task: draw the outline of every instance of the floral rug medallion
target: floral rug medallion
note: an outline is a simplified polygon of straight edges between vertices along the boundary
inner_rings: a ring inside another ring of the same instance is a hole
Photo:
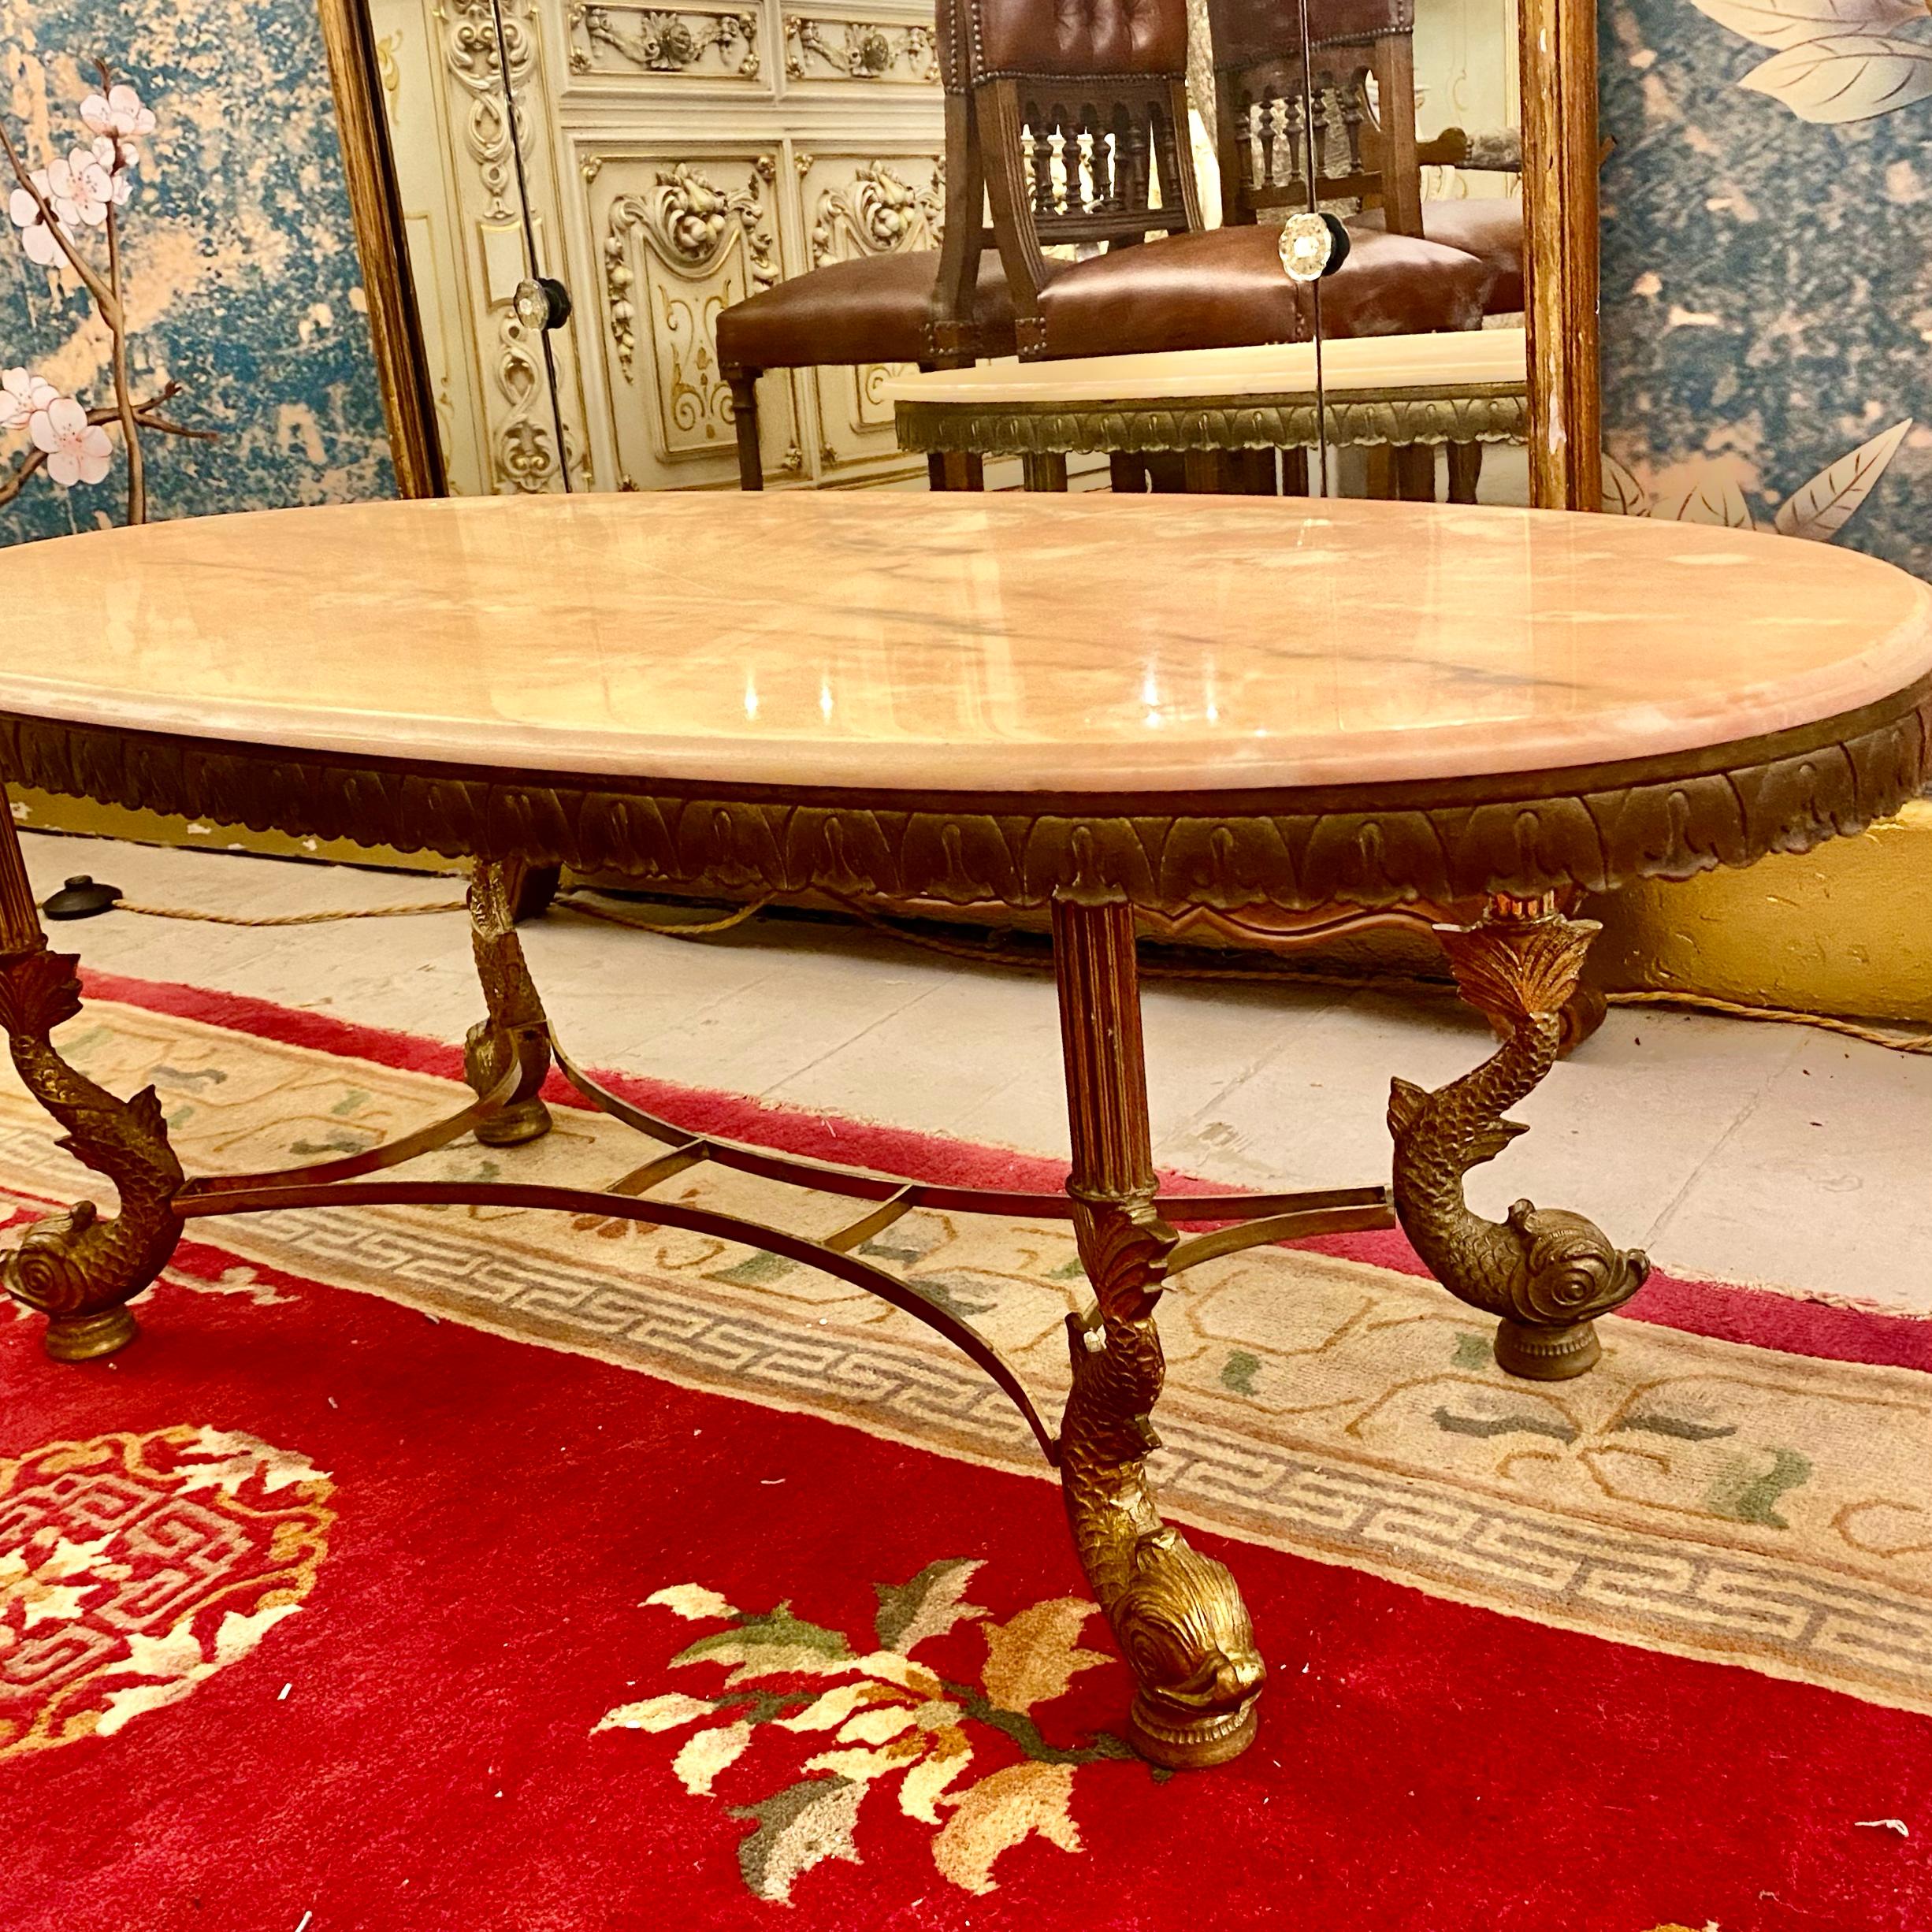
[[[117,1434],[47,1444],[0,1466],[0,1758],[116,1733],[139,1715],[180,1701],[208,1678],[252,1651],[272,1627],[299,1609],[326,1555],[333,1483],[305,1458],[247,1435],[182,1425],[141,1435]]]

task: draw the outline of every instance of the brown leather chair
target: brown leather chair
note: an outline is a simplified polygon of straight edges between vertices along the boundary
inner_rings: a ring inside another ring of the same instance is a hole
[[[1296,0],[1207,0],[1215,76],[1217,147],[1227,222],[1254,223],[1263,210],[1308,206],[1304,79],[1313,106],[1319,199],[1358,202],[1361,211],[1348,218],[1351,232],[1377,228],[1451,245],[1486,262],[1494,273],[1486,313],[1512,314],[1524,307],[1521,202],[1514,197],[1425,202],[1420,173],[1423,165],[1498,165],[1520,170],[1520,142],[1448,130],[1425,144],[1417,139],[1413,54],[1414,0],[1306,0],[1310,73],[1303,75],[1302,13]],[[1450,445],[1448,494],[1451,502],[1474,502],[1481,475],[1481,445]],[[1396,494],[1433,495],[1433,456],[1421,449],[1395,451]],[[1339,148],[1346,162],[1340,173],[1327,173],[1325,162]]]
[[[1186,0],[941,0],[940,55],[949,91],[968,95],[1023,359],[1302,341],[1314,333],[1311,290],[1283,273],[1273,230],[1249,225],[1202,229],[1186,129]],[[1321,285],[1324,332],[1334,336],[1431,332],[1479,326],[1495,275],[1488,265],[1464,252],[1406,232],[1355,233],[1347,265]],[[1106,251],[1070,262],[1046,251],[1094,243]]]
[[[1313,102],[1320,200],[1358,202],[1362,213],[1348,218],[1351,231],[1376,227],[1455,247],[1489,263],[1496,272],[1486,312],[1513,314],[1524,308],[1521,202],[1514,197],[1424,202],[1420,174],[1423,165],[1492,166],[1520,171],[1520,142],[1507,136],[1473,137],[1453,128],[1421,144],[1416,131],[1413,47],[1415,0],[1306,0],[1312,72],[1306,77]],[[1262,210],[1307,206],[1301,16],[1297,0],[1207,0],[1216,85],[1216,135],[1226,223],[1254,223]],[[1338,146],[1348,162],[1340,173],[1326,173],[1325,162]],[[1378,99],[1372,105],[1367,83],[1373,74]]]
[[[977,359],[1015,354],[1014,313],[1004,275],[983,224],[984,184],[968,102],[949,88],[946,106],[946,227],[941,250],[899,251],[840,262],[786,281],[722,310],[716,325],[717,356],[733,398],[741,489],[764,488],[755,385],[765,370],[911,362],[927,368],[968,365]],[[979,460],[934,455],[928,459],[933,487],[979,487]]]

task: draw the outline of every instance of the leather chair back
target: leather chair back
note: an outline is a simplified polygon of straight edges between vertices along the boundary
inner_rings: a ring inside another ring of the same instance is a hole
[[[970,87],[999,77],[1092,79],[1131,76],[1164,77],[1184,72],[1187,56],[1186,6],[1171,0],[938,0],[942,76],[948,87]]]
[[[1293,0],[1208,0],[1213,64],[1217,69],[1237,69],[1289,57],[1299,67],[1299,12]],[[1414,35],[1415,0],[1313,0],[1308,23],[1313,48],[1371,47],[1386,34]]]
[[[1186,126],[1187,0],[938,0],[942,76],[949,91],[969,99],[998,242],[1015,301],[1023,355],[1038,348],[1038,295],[1053,273],[1047,250],[1094,243],[1128,247],[1154,234],[1182,232],[1202,225]]]
[[[1216,83],[1217,136],[1225,221],[1253,221],[1262,209],[1307,206],[1308,113],[1312,105],[1317,199],[1380,206],[1391,232],[1421,235],[1421,159],[1416,136],[1413,58],[1414,0],[1207,0]],[[1303,72],[1302,6],[1308,8],[1309,71]]]

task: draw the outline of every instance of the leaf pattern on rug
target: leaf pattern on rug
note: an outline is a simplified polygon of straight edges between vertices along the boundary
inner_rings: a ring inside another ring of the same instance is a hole
[[[1076,1641],[1092,1612],[1093,1606],[1079,1599],[1058,1599],[1038,1602],[1004,1623],[983,1626],[988,1654],[982,1678],[990,1698],[1005,1708],[1024,1711],[1063,1695],[1076,1673],[1113,1661],[1109,1653],[1079,1648]]]
[[[741,1874],[754,1897],[784,1904],[801,1877],[826,1861],[863,1862],[857,1833],[867,1795],[896,1782],[898,1815],[932,1829],[934,1866],[949,1882],[975,1895],[996,1890],[998,1859],[1031,1837],[1072,1854],[1083,1848],[1072,1809],[1076,1771],[1084,1764],[1133,1757],[1124,1739],[1104,1731],[1070,1747],[1049,1742],[1033,1714],[1064,1694],[1076,1674],[1117,1660],[1079,1641],[1098,1607],[1081,1597],[1039,1600],[999,1621],[965,1594],[981,1562],[953,1557],[931,1562],[904,1584],[876,1584],[872,1649],[861,1651],[845,1633],[799,1618],[786,1600],[763,1612],[741,1612],[723,1596],[695,1582],[660,1588],[644,1601],[690,1622],[719,1624],[671,1658],[671,1669],[724,1668],[723,1687],[712,1695],[673,1689],[613,1707],[591,1730],[685,1734],[671,1762],[673,1772],[692,1796],[715,1796],[715,1785],[749,1756],[757,1733],[797,1740],[790,1782],[729,1812],[752,1824],[738,1847]],[[950,1681],[909,1653],[967,1625],[978,1626],[984,1651],[979,1683]]]
[[[977,1783],[961,1800],[934,1843],[934,1860],[942,1874],[962,1889],[981,1895],[997,1888],[990,1872],[999,1853],[1036,1833],[1071,1853],[1082,1848],[1079,1833],[1069,1815],[1073,1774],[1071,1766],[1024,1763],[1005,1767]]]

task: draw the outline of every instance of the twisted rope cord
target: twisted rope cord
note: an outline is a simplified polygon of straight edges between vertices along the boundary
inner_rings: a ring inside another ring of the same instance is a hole
[[[247,916],[200,909],[150,905],[123,899],[115,901],[113,908],[147,916],[245,927],[298,927],[358,919],[464,912],[468,901],[461,897],[366,908],[338,908],[295,914]],[[748,921],[771,903],[771,896],[738,908],[723,917],[705,922],[653,922],[624,915],[569,894],[553,901],[559,909],[664,936],[700,938],[726,931]]]
[[[1651,990],[1612,992],[1605,997],[1611,1006],[1654,1006],[1700,1012],[1750,1021],[1802,1025],[1904,1054],[1932,1055],[1932,1035],[1899,1034],[1831,1016],[1742,1003],[1688,991]],[[1268,983],[1351,990],[1399,986],[1440,993],[1443,983],[1408,974],[1345,974],[1276,965],[1247,966],[1216,961],[1191,965],[1166,960],[1147,960],[1140,967],[1144,978],[1189,982]],[[467,903],[461,898],[371,908],[336,908],[291,915],[247,916],[119,900],[113,908],[149,916],[242,927],[297,927],[355,919],[462,912]],[[953,940],[899,925],[854,902],[838,901],[858,923],[913,948],[977,963],[1050,975],[1052,957],[1044,946],[1032,949]],[[658,936],[692,940],[714,936],[742,926],[768,908],[776,895],[767,895],[711,921],[660,923],[636,916],[572,894],[563,894],[553,903],[558,909]]]

